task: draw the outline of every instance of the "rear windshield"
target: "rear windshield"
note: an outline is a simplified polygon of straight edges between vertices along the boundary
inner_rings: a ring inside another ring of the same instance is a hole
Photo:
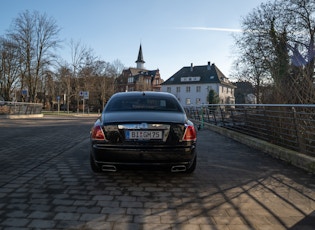
[[[154,111],[162,111],[179,112],[183,112],[183,109],[175,98],[170,98],[150,97],[146,96],[142,97],[134,97],[130,96],[132,97],[126,97],[122,98],[122,97],[113,98],[110,100],[105,108],[105,111],[133,111],[137,110]]]

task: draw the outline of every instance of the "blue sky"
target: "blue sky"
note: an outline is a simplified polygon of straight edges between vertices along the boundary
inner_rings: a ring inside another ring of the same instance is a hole
[[[235,58],[232,51],[234,41],[231,35],[240,29],[241,18],[245,16],[255,8],[267,0],[222,0],[218,1],[210,0],[110,0],[0,0],[1,5],[0,12],[0,35],[4,34],[9,29],[13,19],[20,13],[26,10],[35,10],[54,18],[61,29],[59,37],[65,41],[63,49],[59,50],[61,56],[66,60],[70,55],[70,50],[66,43],[73,40],[93,49],[95,55],[108,62],[112,62],[118,59],[127,67],[135,67],[140,43],[142,44],[143,55],[145,62],[145,68],[150,70],[159,68],[162,79],[166,80],[184,66],[197,65],[206,65],[208,61],[215,64],[226,76],[230,78],[232,63]]]

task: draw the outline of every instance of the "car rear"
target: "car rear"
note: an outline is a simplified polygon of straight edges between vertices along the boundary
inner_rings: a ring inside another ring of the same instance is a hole
[[[179,107],[175,110],[159,109],[132,109],[128,111],[111,110],[111,105],[104,109],[102,116],[94,125],[91,131],[91,161],[95,163],[96,168],[105,171],[114,171],[118,167],[128,165],[157,166],[170,168],[173,171],[186,171],[195,163],[196,157],[196,132],[193,123],[188,120],[184,111],[177,101],[171,95],[158,94],[159,97],[169,99]],[[120,100],[126,100],[126,98],[120,98]],[[152,98],[149,95],[145,98]],[[114,101],[108,103],[120,101]]]

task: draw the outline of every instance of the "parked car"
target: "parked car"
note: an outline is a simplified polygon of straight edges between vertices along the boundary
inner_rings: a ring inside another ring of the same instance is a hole
[[[95,123],[90,132],[90,163],[91,167],[94,172],[109,171],[114,171],[123,166],[157,166],[161,168],[167,168],[173,172],[186,172],[191,173],[195,170],[197,161],[196,146],[197,134],[193,123],[188,119],[184,110],[178,100],[173,94],[161,92],[153,92],[123,92],[114,94],[107,103],[100,117]]]

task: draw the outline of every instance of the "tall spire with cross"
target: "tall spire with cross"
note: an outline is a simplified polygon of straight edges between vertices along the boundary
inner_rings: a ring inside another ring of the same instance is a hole
[[[140,69],[144,69],[144,65],[145,61],[143,60],[142,47],[140,43],[139,53],[138,51],[138,57],[136,61],[137,65],[137,68]]]

